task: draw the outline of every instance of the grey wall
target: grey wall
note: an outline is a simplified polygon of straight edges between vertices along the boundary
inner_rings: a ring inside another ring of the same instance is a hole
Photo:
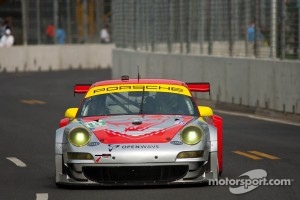
[[[21,72],[26,71],[36,71],[57,70],[83,68],[102,68],[111,67],[112,50],[114,47],[113,43],[108,45],[94,44],[85,44],[83,45],[45,45],[23,46],[15,46],[7,48],[0,48],[0,72],[6,71],[7,72],[12,72],[17,71]]]
[[[147,78],[166,78],[182,80],[188,82],[193,82],[206,81],[211,83],[211,95],[205,94],[198,95],[198,97],[209,99],[216,101],[270,109],[274,110],[300,114],[300,62],[280,61],[255,59],[203,56],[199,56],[176,54],[150,53],[138,52],[128,50],[114,49],[114,45],[101,45],[97,44],[91,45],[88,44],[84,45],[53,45],[45,46],[41,45],[37,46],[16,46],[8,48],[0,48],[0,72],[29,71],[35,71],[58,70],[82,68],[101,68],[112,67],[114,78],[118,78],[122,75],[129,75],[132,77],[137,77],[137,66],[139,66],[141,76]]]
[[[197,97],[210,99],[216,101],[243,105],[271,109],[269,110],[281,111],[300,114],[300,62],[281,61],[254,59],[204,56],[199,56],[176,54],[148,53],[119,49],[114,49],[112,54],[113,78],[118,78],[122,75],[128,75],[133,78],[137,78],[137,66],[139,66],[139,70],[142,77],[147,78],[164,78],[177,79],[189,82],[211,82],[211,97],[207,94],[202,94]]]

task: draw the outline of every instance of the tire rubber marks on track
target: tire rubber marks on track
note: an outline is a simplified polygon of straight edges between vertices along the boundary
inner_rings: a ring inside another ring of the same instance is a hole
[[[42,105],[47,103],[44,101],[32,99],[29,100],[23,99],[20,101],[25,104],[29,104],[32,105],[37,104]]]
[[[233,151],[233,153],[255,160],[263,160],[261,159],[265,158],[273,160],[277,160],[281,158],[272,155],[257,151],[252,151],[244,152],[240,151],[236,150],[238,151]]]
[[[7,157],[6,159],[10,160],[12,162],[19,167],[26,167],[27,165],[23,162],[17,158],[15,157]]]

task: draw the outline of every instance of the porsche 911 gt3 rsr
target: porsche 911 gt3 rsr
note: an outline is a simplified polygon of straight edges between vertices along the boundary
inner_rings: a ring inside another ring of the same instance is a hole
[[[222,118],[213,114],[212,108],[197,105],[191,92],[210,92],[210,83],[185,83],[181,81],[162,79],[132,79],[122,77],[122,79],[97,82],[93,84],[79,84],[74,87],[74,92],[85,94],[83,100],[78,108],[70,108],[66,110],[64,119],[60,120],[60,127],[56,132],[55,147],[56,185],[143,185],[164,184],[199,183],[213,179],[217,179],[222,170]]]

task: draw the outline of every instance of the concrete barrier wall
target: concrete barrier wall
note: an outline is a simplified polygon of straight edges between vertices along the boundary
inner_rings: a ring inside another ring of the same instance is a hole
[[[149,78],[164,78],[177,79],[189,82],[193,82],[206,81],[211,83],[211,95],[205,94],[198,95],[198,97],[209,99],[215,101],[269,109],[279,111],[300,114],[300,62],[280,61],[255,59],[219,57],[193,55],[171,54],[138,52],[120,49],[115,49],[113,44],[108,45],[94,44],[87,44],[83,45],[62,45],[16,46],[8,48],[0,48],[0,72],[11,72],[60,70],[84,68],[102,68],[113,67],[113,74],[114,78],[118,78],[122,75],[129,75],[132,77],[137,77],[137,66],[139,66],[139,70],[142,77]]]
[[[114,45],[112,44],[107,45],[101,44],[85,44],[83,45],[45,45],[23,46],[15,46],[8,48],[0,48],[0,72],[7,71],[5,72],[26,71],[39,71],[72,69],[85,68],[104,68],[111,67],[112,63],[111,61],[112,55],[111,55]]]
[[[138,52],[120,49],[114,49],[112,61],[113,78],[118,78],[122,75],[128,75],[133,78],[137,78],[137,66],[139,66],[139,70],[142,77],[147,78],[164,78],[177,79],[189,82],[211,82],[211,95],[201,93],[198,97],[220,102],[237,104],[242,105],[292,113],[300,114],[300,62],[266,60],[256,59],[220,57],[173,54]]]

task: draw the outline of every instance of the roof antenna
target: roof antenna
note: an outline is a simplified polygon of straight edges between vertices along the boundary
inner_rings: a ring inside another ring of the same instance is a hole
[[[137,66],[138,76],[138,81],[139,83],[140,76],[139,69],[139,65]]]

